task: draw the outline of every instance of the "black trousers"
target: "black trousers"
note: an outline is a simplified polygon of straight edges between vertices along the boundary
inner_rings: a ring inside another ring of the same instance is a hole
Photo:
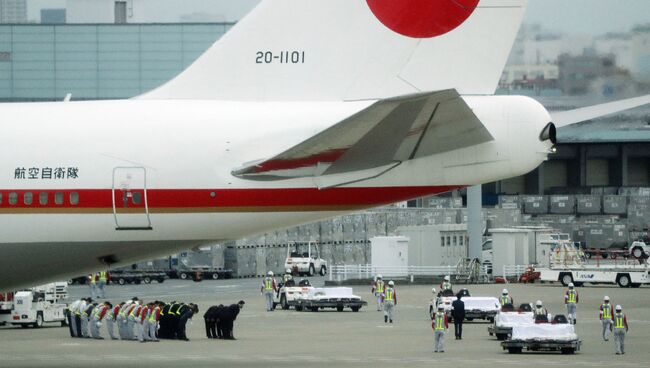
[[[233,332],[233,328],[234,322],[231,320],[218,320],[217,325],[217,332],[218,338],[225,339],[230,339],[234,338]]]
[[[217,334],[216,323],[214,320],[210,319],[205,319],[206,336],[209,338],[217,338],[218,336]]]
[[[462,328],[463,322],[462,320],[454,319],[455,335],[457,337],[462,337]]]
[[[81,337],[83,336],[81,332],[81,318],[79,315],[75,315],[74,318],[74,322],[76,326],[77,332],[77,336],[75,337]]]
[[[72,337],[76,337],[74,334],[72,326],[73,321],[73,317],[71,313],[69,311],[66,315],[68,325],[71,338]]]

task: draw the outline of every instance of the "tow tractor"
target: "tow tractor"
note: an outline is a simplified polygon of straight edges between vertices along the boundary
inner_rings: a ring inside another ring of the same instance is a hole
[[[283,310],[288,310],[292,305],[295,309],[298,304],[297,300],[309,293],[309,291],[313,289],[308,279],[302,279],[296,284],[295,280],[291,279],[284,284],[279,284],[279,291],[274,294],[274,301],[273,306],[274,308],[279,305]]]
[[[488,332],[490,336],[496,335],[497,340],[504,340],[512,334],[512,330],[514,326],[530,325],[534,324],[534,315],[531,305],[527,303],[519,305],[521,306],[516,310],[514,310],[511,305],[502,306],[502,308],[496,316],[493,324],[488,325]],[[507,307],[511,307],[508,310]]]
[[[573,242],[559,242],[550,254],[549,267],[536,268],[535,271],[540,272],[540,281],[559,282],[566,286],[570,283],[580,287],[586,283],[599,284],[617,284],[621,287],[639,287],[650,282],[650,269],[646,259],[632,260],[587,260],[583,259],[581,252],[576,248]]]
[[[19,291],[14,294],[13,300],[2,302],[1,308],[4,310],[10,309],[10,316],[7,321],[6,313],[2,314],[4,322],[14,325],[19,325],[24,328],[31,326],[38,328],[42,327],[45,323],[58,322],[63,326],[67,326],[66,315],[67,304],[61,303],[59,301],[67,298],[67,282],[58,282],[44,285],[25,290]]]
[[[285,269],[291,269],[293,274],[314,276],[318,272],[321,276],[325,276],[327,271],[327,262],[321,258],[318,245],[316,242],[309,242],[307,243],[290,243],[287,248],[287,256],[285,262]]]
[[[472,297],[467,289],[464,288],[459,291],[461,298],[465,305],[465,320],[472,321],[475,319],[481,319],[493,322],[496,315],[500,309],[501,306],[497,298],[493,297]],[[452,290],[444,290],[439,295],[439,297],[435,299],[437,304],[442,304],[445,312],[449,321],[454,321],[451,312],[453,309],[452,305],[453,301],[457,298],[454,294]],[[433,305],[430,305],[429,310],[432,317],[436,309]]]

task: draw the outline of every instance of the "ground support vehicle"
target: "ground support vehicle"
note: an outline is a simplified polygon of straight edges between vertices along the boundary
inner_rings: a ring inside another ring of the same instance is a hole
[[[0,296],[0,326],[4,325],[11,322],[11,312],[13,308],[13,293],[2,293]]]
[[[287,310],[292,307],[296,308],[299,304],[297,300],[307,295],[313,288],[308,279],[303,279],[298,282],[298,285],[293,279],[284,284],[280,283],[278,292],[274,294],[274,299],[273,306],[274,308],[279,305],[283,310]]]
[[[318,244],[314,242],[310,242],[308,243],[290,243],[287,248],[287,256],[285,262],[285,269],[290,269],[293,275],[306,275],[313,276],[317,273],[324,277],[327,272],[327,262],[320,257]]]
[[[337,287],[335,288],[312,288],[306,295],[301,295],[297,298],[295,307],[297,311],[308,310],[315,312],[320,309],[333,308],[339,312],[343,312],[344,308],[349,308],[354,312],[358,312],[362,306],[367,305],[367,302],[362,300],[360,297],[352,294],[352,288],[342,287]]]
[[[168,272],[169,278],[176,278],[184,280],[192,279],[195,280],[198,278],[203,279],[212,279],[212,280],[232,278],[232,270],[228,269],[218,268],[214,268],[207,266],[197,266],[195,267],[191,267],[174,270]]]
[[[161,283],[165,281],[168,277],[166,273],[161,271],[112,271],[111,274],[111,283],[114,284],[124,285],[127,284],[142,284],[140,283],[148,284],[154,281]]]
[[[517,326],[513,327],[511,339],[501,342],[502,348],[512,354],[521,353],[524,349],[528,351],[559,351],[563,354],[572,354],[580,350],[581,342],[575,333],[574,326],[569,324],[556,324],[544,323],[542,324],[535,324],[528,326]]]
[[[11,324],[18,325],[25,328],[31,326],[38,328],[42,327],[44,323],[57,322],[63,326],[67,325],[66,315],[67,305],[58,301],[67,298],[67,282],[58,282],[44,285],[27,290],[16,292],[13,301],[13,307],[11,311]]]
[[[461,289],[459,293],[465,305],[465,320],[472,321],[475,319],[481,319],[493,322],[496,315],[500,309],[501,306],[497,298],[493,297],[472,297],[467,289]],[[430,315],[433,316],[433,314],[437,309],[437,305],[442,304],[445,312],[449,321],[454,321],[451,313],[453,309],[452,304],[458,297],[450,290],[445,290],[439,294],[438,298],[434,299],[437,304],[433,306],[433,300],[429,308]]]
[[[632,243],[629,247],[615,248],[587,248],[583,250],[585,257],[589,259],[596,258],[609,259],[626,258],[634,258],[640,260],[646,259],[650,257],[650,245],[640,239]]]
[[[488,326],[488,332],[490,336],[496,336],[497,340],[506,340],[512,333],[513,326],[525,326],[534,324],[534,316],[533,312],[520,312],[522,311],[508,312],[501,311],[494,317],[494,322]]]
[[[610,260],[606,261],[586,262],[583,258],[579,256],[580,251],[570,242],[552,250],[548,267],[536,268],[535,271],[540,273],[540,281],[559,282],[566,286],[571,283],[577,286],[581,286],[585,283],[602,284],[617,284],[621,287],[640,287],[641,285],[650,283],[650,268],[645,260],[614,261]]]

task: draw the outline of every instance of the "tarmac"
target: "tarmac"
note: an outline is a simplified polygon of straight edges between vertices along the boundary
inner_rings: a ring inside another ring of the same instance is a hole
[[[433,353],[433,334],[428,313],[432,285],[398,285],[395,324],[383,323],[383,314],[377,311],[368,285],[354,287],[354,292],[370,303],[357,313],[329,311],[309,312],[283,311],[265,312],[264,298],[260,294],[261,279],[232,279],[200,282],[169,280],[161,284],[116,286],[108,286],[108,300],[117,302],[136,296],[146,301],[158,299],[168,301],[176,300],[199,303],[200,313],[188,327],[189,342],[167,341],[148,343],[70,338],[68,328],[55,324],[41,328],[0,327],[0,367],[212,367],[216,366],[235,367],[379,367],[383,366],[426,367],[441,365],[460,367],[647,367],[650,360],[650,287],[635,289],[612,286],[587,286],[579,288],[580,300],[578,311],[577,334],[583,342],[582,349],[574,355],[562,355],[558,353],[527,353],[512,355],[503,350],[495,338],[488,335],[486,322],[465,322],[463,340],[454,340],[452,327],[445,340],[445,353]],[[621,304],[630,322],[630,331],[626,339],[626,355],[615,355],[613,339],[607,342],[602,341],[598,310],[603,295],[609,295],[614,304]],[[235,341],[206,339],[202,314],[210,305],[235,303],[243,299],[247,303],[235,323]],[[532,285],[508,284],[508,288],[516,303],[542,301],[552,314],[564,314],[563,298],[564,288],[560,285],[538,284]],[[505,285],[468,285],[470,292],[476,296],[498,296]],[[89,294],[88,286],[70,286],[70,301]],[[324,278],[314,278],[311,283],[319,286],[324,283]],[[108,335],[102,326],[102,336]]]

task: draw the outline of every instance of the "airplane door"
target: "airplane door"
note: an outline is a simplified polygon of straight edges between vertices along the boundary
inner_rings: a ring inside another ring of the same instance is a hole
[[[146,169],[142,167],[116,167],[113,171],[113,180],[112,195],[114,215],[116,224],[116,230],[152,230],[152,226],[149,214],[147,198],[147,192]]]

